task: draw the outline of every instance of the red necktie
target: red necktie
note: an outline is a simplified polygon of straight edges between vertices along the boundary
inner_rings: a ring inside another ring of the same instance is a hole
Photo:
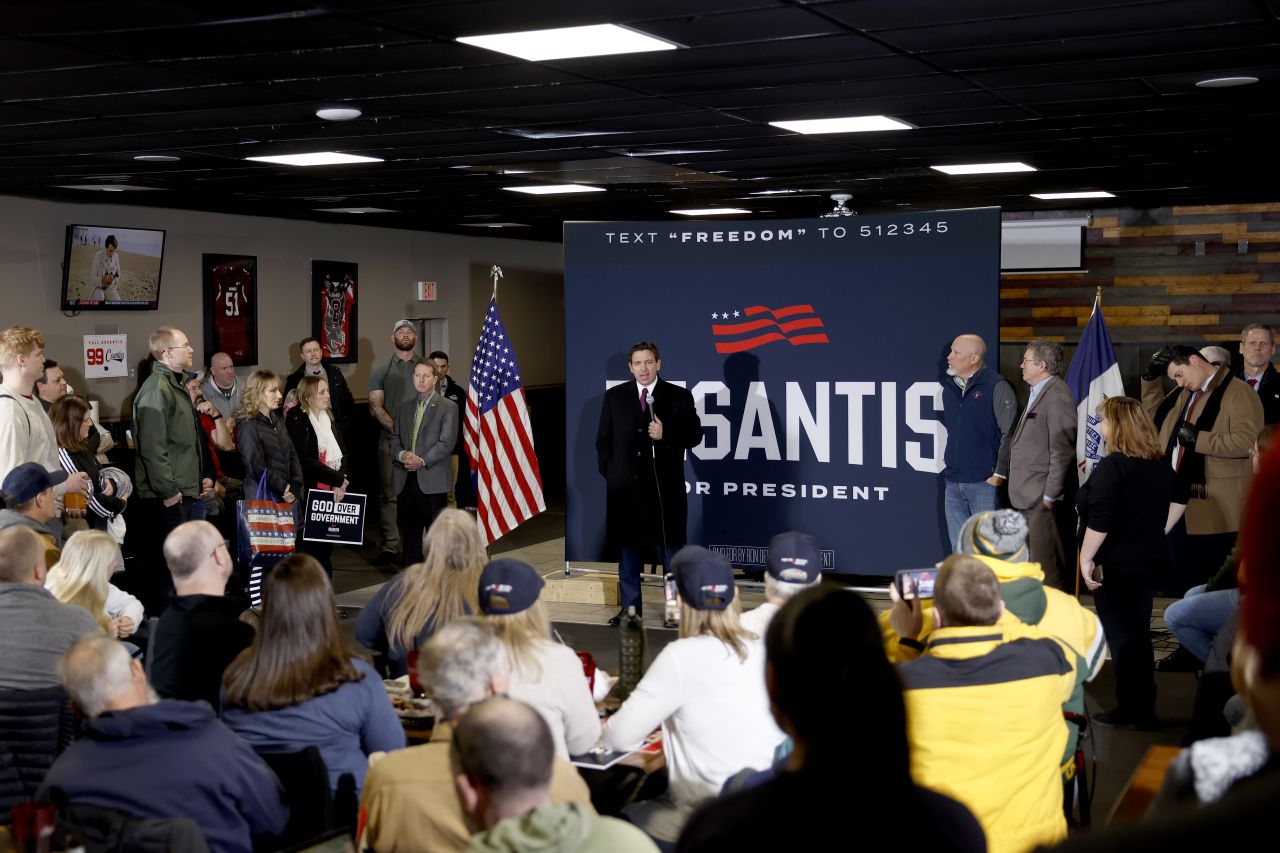
[[[647,413],[648,411],[648,389],[643,387],[640,399],[640,403],[642,412]]]
[[[1255,377],[1251,378],[1247,378],[1246,380],[1250,387],[1256,389],[1257,381],[1259,380]]]

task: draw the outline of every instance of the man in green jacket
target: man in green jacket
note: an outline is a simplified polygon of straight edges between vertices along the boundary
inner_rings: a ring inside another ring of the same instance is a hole
[[[561,853],[585,853],[608,850],[612,853],[653,853],[659,848],[638,827],[618,819],[596,815],[574,804],[553,805],[550,791],[554,752],[550,729],[535,709],[517,700],[495,697],[470,708],[453,732],[459,767],[456,784],[463,807],[480,832],[472,838],[469,853],[517,853],[521,851],[557,851]]]
[[[200,443],[203,439],[185,382],[192,377],[188,371],[192,363],[193,351],[186,334],[177,328],[166,326],[151,332],[148,346],[155,361],[152,373],[139,388],[133,406],[136,447],[135,488],[138,497],[146,502],[154,551],[143,564],[149,572],[143,598],[148,613],[158,613],[166,605],[171,583],[159,547],[169,532],[185,521],[201,516],[198,502],[212,486],[211,480],[202,476]]]

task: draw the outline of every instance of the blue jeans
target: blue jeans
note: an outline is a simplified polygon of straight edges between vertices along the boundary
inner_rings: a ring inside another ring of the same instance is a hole
[[[944,503],[944,511],[948,530],[949,548],[954,551],[963,525],[970,517],[978,513],[997,509],[998,489],[984,481],[964,483],[947,480],[945,484]]]
[[[1206,592],[1204,584],[1190,588],[1182,599],[1171,604],[1165,611],[1164,618],[1171,632],[1187,650],[1202,661],[1207,660],[1217,635],[1240,600],[1240,590],[1236,588]]]
[[[619,591],[620,605],[623,611],[629,606],[635,606],[638,613],[642,613],[641,578],[643,567],[646,561],[645,552],[660,550],[656,548],[644,549],[624,547],[621,550],[619,566]],[[664,572],[669,572],[674,550],[667,550],[663,557]]]

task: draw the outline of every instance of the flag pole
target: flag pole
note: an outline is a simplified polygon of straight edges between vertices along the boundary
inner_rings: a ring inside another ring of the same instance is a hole
[[[490,275],[493,281],[493,286],[492,297],[496,299],[496,295],[498,282],[503,276],[501,268],[496,264],[491,267]]]

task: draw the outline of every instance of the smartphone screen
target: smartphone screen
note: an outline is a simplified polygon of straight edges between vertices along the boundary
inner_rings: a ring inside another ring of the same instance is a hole
[[[895,574],[895,582],[900,596],[906,601],[914,598],[927,599],[933,598],[937,569],[931,568],[929,569],[913,569],[901,570]]]

